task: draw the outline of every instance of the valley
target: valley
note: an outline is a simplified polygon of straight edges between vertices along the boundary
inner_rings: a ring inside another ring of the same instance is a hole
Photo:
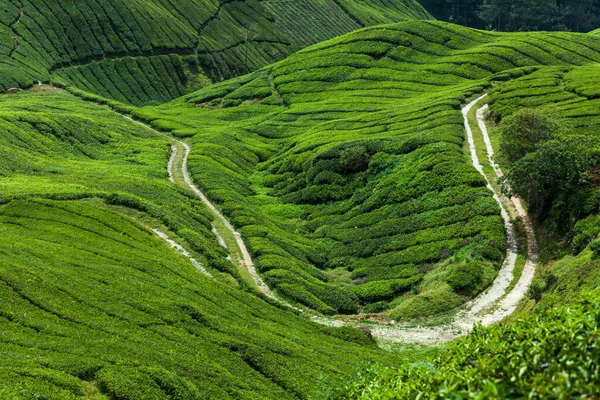
[[[0,95],[0,353],[0,399],[255,399],[259,398],[342,399],[400,398],[594,398],[599,371],[596,365],[600,235],[599,118],[597,78],[600,70],[600,35],[595,32],[504,32],[475,29],[437,20],[414,0],[315,0],[289,1],[135,0],[127,7],[116,1],[85,0],[78,5],[25,0],[0,5]]]

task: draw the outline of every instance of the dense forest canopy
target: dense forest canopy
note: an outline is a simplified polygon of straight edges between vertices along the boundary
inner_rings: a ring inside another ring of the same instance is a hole
[[[538,31],[542,30],[587,32],[600,27],[600,0],[422,0],[421,4],[438,19],[444,20],[472,27],[483,29],[491,29],[503,31]]]

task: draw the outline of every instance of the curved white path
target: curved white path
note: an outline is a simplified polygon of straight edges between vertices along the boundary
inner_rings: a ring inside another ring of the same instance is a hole
[[[198,261],[186,250],[178,243],[171,239],[169,237],[167,234],[157,229],[151,229],[155,234],[169,244],[170,246],[189,259],[196,269],[197,269],[202,273],[209,277],[213,276],[206,270],[202,264]]]
[[[528,251],[526,263],[519,279],[514,287],[507,294],[506,291],[514,278],[514,269],[517,257],[517,237],[510,216],[499,195],[489,182],[478,158],[472,129],[469,122],[468,115],[474,106],[487,96],[483,95],[465,106],[462,111],[473,166],[479,171],[486,180],[488,189],[492,191],[494,199],[498,202],[507,232],[507,253],[498,275],[489,288],[473,300],[469,308],[458,312],[452,322],[434,328],[426,327],[406,328],[391,326],[381,326],[373,329],[373,335],[382,341],[394,343],[413,343],[430,344],[442,342],[467,334],[474,324],[479,323],[485,326],[498,322],[514,312],[518,304],[525,295],[534,275],[537,262],[537,247],[532,225],[518,198],[511,198],[510,200],[524,224],[527,237]],[[488,108],[486,104],[478,110],[477,115],[478,124],[482,133],[489,162],[498,177],[503,175],[501,170],[493,159],[493,150],[484,120],[484,113]]]
[[[537,248],[532,225],[518,198],[509,199],[525,225],[528,248],[527,260],[520,278],[510,292],[506,292],[514,278],[514,270],[517,257],[517,236],[508,211],[496,190],[488,181],[478,157],[472,130],[467,116],[474,106],[487,96],[483,95],[465,106],[462,110],[473,166],[481,173],[500,208],[507,233],[507,254],[496,278],[489,288],[470,302],[469,308],[459,311],[450,323],[434,327],[412,327],[397,325],[379,325],[372,329],[372,334],[381,343],[408,343],[431,344],[444,342],[466,334],[477,323],[488,325],[500,321],[515,310],[520,300],[524,297],[534,275],[537,262]],[[123,117],[158,134],[168,137],[174,143],[168,165],[169,180],[175,184],[174,172],[178,157],[181,157],[181,170],[186,186],[196,194],[233,236],[241,254],[240,265],[250,273],[258,289],[267,296],[291,307],[296,308],[276,297],[259,275],[248,251],[240,235],[231,224],[199,189],[192,182],[186,165],[190,151],[190,146],[127,116],[119,114]],[[477,111],[477,119],[484,141],[489,162],[498,177],[502,176],[502,171],[493,160],[493,150],[484,120],[484,112],[488,109],[486,105]],[[346,322],[327,317],[312,317],[314,322],[335,326],[344,326]],[[162,238],[181,252],[181,247],[161,232],[154,231]],[[219,231],[214,226],[213,231],[217,236],[221,245],[228,247]],[[202,272],[210,275],[203,267]],[[187,255],[195,265],[194,259]],[[237,249],[228,249],[233,253]],[[178,153],[183,149],[183,154]]]
[[[237,232],[231,224],[199,189],[195,186],[190,177],[187,165],[188,157],[191,150],[190,146],[184,142],[173,139],[176,143],[184,147],[184,151],[181,168],[185,183],[202,201],[211,211],[216,218],[220,220],[233,235],[237,246],[241,254],[240,262],[244,268],[248,270],[254,281],[258,289],[267,296],[273,299],[280,301],[273,293],[266,283],[262,279],[259,275],[253,262],[249,252],[243,241],[239,232]],[[226,243],[214,226],[213,229],[216,233],[220,244],[228,247]],[[177,152],[173,150],[169,163],[172,169]],[[236,249],[228,249],[232,252]],[[175,148],[178,146],[172,146]]]
[[[241,256],[239,261],[242,267],[249,271],[258,289],[268,297],[287,304],[275,296],[269,287],[262,279],[258,273],[248,250],[240,235],[231,224],[220,212],[197,186],[191,180],[187,166],[187,162],[191,149],[189,145],[153,128],[148,125],[135,120],[129,116],[117,113],[124,118],[157,134],[166,137],[173,142],[170,157],[167,166],[169,181],[176,184],[174,173],[178,157],[181,157],[181,170],[186,186],[194,192],[209,209],[213,214],[233,235]],[[188,252],[162,232],[154,230],[156,234],[191,260],[195,267],[207,275],[212,276]],[[219,242],[223,247],[228,248],[227,244],[214,225],[212,230],[216,235]],[[229,249],[232,254],[238,249]],[[180,148],[183,148],[183,154],[180,156]]]

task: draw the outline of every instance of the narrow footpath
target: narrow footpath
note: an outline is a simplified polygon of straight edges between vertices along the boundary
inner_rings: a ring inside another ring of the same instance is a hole
[[[262,279],[258,273],[247,248],[240,234],[196,185],[192,181],[187,166],[188,159],[191,149],[187,143],[176,139],[128,116],[119,113],[122,117],[159,135],[166,137],[172,142],[171,153],[167,166],[169,181],[193,191],[209,209],[214,216],[213,231],[217,237],[220,244],[229,250],[231,259],[242,270],[247,272],[252,280],[251,284],[268,297],[287,304],[276,297],[268,286]],[[159,237],[166,241],[173,247],[175,242],[155,231]],[[186,252],[188,257],[197,268],[199,263]],[[203,267],[200,272],[210,275]],[[176,249],[183,253],[180,246]]]
[[[467,334],[474,324],[479,323],[485,326],[498,322],[514,312],[518,304],[524,297],[534,276],[538,258],[536,242],[532,224],[519,199],[514,197],[510,199],[503,199],[491,184],[477,155],[477,149],[469,114],[475,105],[482,102],[487,95],[483,95],[465,106],[462,111],[473,166],[479,171],[486,181],[488,188],[499,205],[507,234],[507,253],[497,276],[490,287],[470,302],[469,307],[459,311],[450,323],[434,327],[413,327],[404,329],[397,326],[381,326],[374,329],[373,334],[381,341],[392,343],[409,343],[432,344],[444,342]],[[521,219],[525,227],[527,239],[527,259],[522,272],[518,280],[511,290],[506,292],[515,278],[515,266],[517,258],[517,236],[509,214],[509,205],[518,212],[514,217]],[[501,177],[503,173],[492,157],[494,153],[485,123],[484,114],[488,108],[487,104],[478,109],[476,115],[478,125],[482,134],[488,160],[494,171],[496,177]],[[511,204],[504,204],[505,200]]]

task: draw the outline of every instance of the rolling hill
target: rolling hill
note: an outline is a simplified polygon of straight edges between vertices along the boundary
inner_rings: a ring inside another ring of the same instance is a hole
[[[308,48],[261,71],[210,87],[163,106],[138,109],[133,114],[177,135],[192,138],[191,172],[196,182],[218,203],[240,229],[266,281],[286,297],[325,313],[352,313],[365,303],[367,312],[389,310],[394,318],[409,318],[444,311],[460,304],[490,284],[502,259],[506,241],[498,208],[481,177],[467,162],[460,106],[466,97],[494,83],[529,76],[544,65],[561,69],[600,61],[600,42],[590,35],[554,33],[503,34],[479,31],[439,22],[417,21],[364,29]],[[465,269],[474,261],[479,265],[472,287],[456,291],[450,288],[451,271]]]
[[[591,161],[598,153],[598,88],[600,38],[597,34],[487,32],[435,21],[413,0],[308,0],[288,1],[136,0],[126,6],[116,1],[47,2],[25,0],[0,6],[0,90],[21,86],[26,90],[0,96],[0,304],[0,398],[199,399],[432,397],[593,396],[597,392],[598,291],[581,296],[581,292],[598,286],[600,187],[596,164],[577,176],[576,197],[557,197],[554,206],[577,204],[579,212],[569,216],[569,232],[563,237],[552,236],[552,226],[539,219],[541,266],[520,310],[537,314],[487,328],[479,327],[447,348],[400,347],[401,352],[387,352],[377,347],[376,328],[419,330],[424,321],[433,332],[491,285],[510,247],[499,203],[471,159],[461,108],[484,92],[489,93],[491,145],[499,144],[497,123],[523,109],[543,106],[570,123],[570,133],[552,139],[588,148]],[[245,243],[261,276],[278,298],[271,298],[252,284],[244,265],[222,244],[214,213],[184,181],[187,167],[193,181],[232,222],[230,236]],[[190,145],[190,157],[175,154]],[[517,255],[530,254],[521,243]]]
[[[0,8],[0,92],[17,87],[26,88],[39,81],[73,85],[109,98],[137,105],[168,101],[209,83],[245,73],[286,57],[299,48],[364,26],[413,18],[432,18],[416,1],[392,2],[375,0],[356,6],[347,1],[332,1],[326,5],[317,0],[304,0],[291,20],[288,7],[251,0],[238,1],[190,0],[174,2],[167,0],[150,0],[136,1],[126,6],[118,1],[85,0],[77,3],[25,0],[17,2],[4,2]],[[324,8],[334,10],[337,23],[324,25],[317,20]],[[319,30],[301,40],[299,35],[289,36],[291,31],[312,32],[317,23]]]
[[[166,167],[170,146],[167,139],[136,125],[99,106],[85,102],[60,90],[0,96],[0,122],[2,161],[0,168],[0,260],[0,353],[0,398],[118,398],[145,399],[168,398],[305,398],[319,391],[319,379],[338,380],[346,378],[365,361],[390,363],[399,356],[380,351],[366,335],[353,328],[331,328],[318,325],[236,283],[230,276],[233,268],[211,231],[209,212],[191,193],[168,183]],[[215,278],[208,277],[152,231],[157,229],[182,243]]]

